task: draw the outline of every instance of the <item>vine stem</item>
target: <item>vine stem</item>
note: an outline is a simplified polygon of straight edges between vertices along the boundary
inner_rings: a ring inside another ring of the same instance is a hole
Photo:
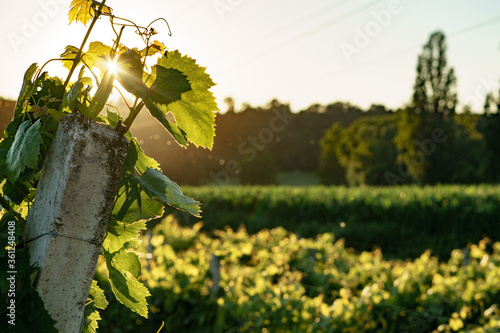
[[[73,64],[71,68],[67,78],[64,84],[64,91],[66,91],[67,86],[75,70],[79,63],[82,56],[83,50],[84,47],[87,41],[94,26],[99,18],[100,15],[106,1],[107,0],[102,0],[102,1],[97,11],[95,11],[95,15],[88,29],[84,38],[77,54],[73,61]]]
[[[138,105],[135,107],[133,107],[129,115],[125,121],[124,120],[123,125],[126,127],[125,132],[128,132],[129,128],[130,130],[131,125],[139,113],[140,111],[144,106],[144,102],[142,101],[140,101]]]

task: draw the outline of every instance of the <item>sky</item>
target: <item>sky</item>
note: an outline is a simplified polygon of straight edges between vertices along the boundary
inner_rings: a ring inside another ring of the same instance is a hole
[[[128,1],[107,0],[106,4],[114,9],[114,14],[144,25],[159,17],[166,18],[173,36],[167,35],[168,29],[162,22],[154,25],[161,33],[155,37],[171,50],[177,49],[195,59],[203,66],[217,84],[212,90],[222,111],[226,110],[225,97],[233,97],[238,109],[244,103],[256,106],[265,105],[274,98],[289,104],[294,111],[302,110],[314,103],[326,105],[338,101],[347,101],[366,109],[372,104],[382,104],[395,110],[411,100],[417,57],[431,33],[439,29],[447,35],[448,63],[456,70],[459,104],[470,104],[476,112],[481,110],[485,94],[489,91],[498,92],[500,76],[500,1],[496,0],[217,0],[152,0]],[[17,98],[25,70],[34,62],[41,64],[50,59],[59,57],[66,45],[80,46],[86,30],[82,24],[68,24],[69,0],[24,0],[20,1],[3,1],[0,5],[0,96],[13,99]],[[110,45],[112,36],[108,20],[104,19],[99,21],[90,38]],[[125,31],[125,42],[141,48],[140,40],[131,29]],[[45,67],[49,72],[62,77],[67,73],[54,63]]]

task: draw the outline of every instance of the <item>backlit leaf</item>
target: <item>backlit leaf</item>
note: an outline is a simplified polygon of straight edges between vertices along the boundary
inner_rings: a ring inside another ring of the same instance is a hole
[[[37,63],[33,63],[28,69],[25,73],[21,90],[19,94],[17,102],[15,107],[14,118],[21,114],[27,100],[29,99],[32,86],[33,86],[33,77],[38,69]]]
[[[184,195],[177,184],[164,175],[160,171],[149,168],[142,176],[138,178],[142,190],[152,198],[181,210],[183,210],[195,216],[200,216],[200,211],[199,202],[196,201]]]
[[[103,243],[103,247],[107,252],[112,253],[116,252],[123,248],[128,242],[139,239],[139,234],[140,230],[145,230],[146,226],[144,221],[140,221],[128,224],[112,219],[108,224],[106,237]]]
[[[40,150],[42,142],[42,129],[40,120],[37,120],[32,126],[30,120],[28,120],[21,124],[15,136],[14,141],[7,154],[6,163],[6,171],[9,178],[12,182],[15,182],[21,172],[27,167],[36,168],[40,154],[41,154]]]
[[[187,77],[179,71],[175,69],[168,69],[162,66],[156,65],[152,68],[156,71],[156,79],[149,89],[149,96],[156,104],[167,105],[180,99],[182,94],[192,89],[191,86],[187,80]]]
[[[141,283],[136,280],[132,277],[128,277],[125,272],[136,267],[137,263],[135,259],[125,253],[128,252],[119,252],[113,255],[105,252],[106,262],[109,274],[109,280],[114,294],[121,303],[140,315],[147,318],[148,309],[147,304],[146,297],[150,295],[148,289]]]
[[[93,280],[89,294],[89,295],[93,300],[95,307],[100,309],[104,309],[107,307],[108,303],[104,294],[103,290],[99,288],[98,284],[97,286],[97,281]]]
[[[185,147],[189,146],[188,145],[187,134],[174,123],[168,120],[163,112],[150,98],[144,100],[144,102],[151,115],[159,121],[164,127],[174,138],[179,144]]]
[[[140,220],[148,220],[154,217],[161,216],[163,213],[163,205],[159,202],[153,199],[147,194],[141,190],[141,186],[138,179],[139,177],[132,172],[128,171],[126,177],[122,177],[122,184],[116,197],[112,212],[112,219],[126,223],[131,223]]]
[[[208,89],[215,85],[208,74],[205,72],[205,68],[197,65],[194,59],[181,55],[177,50],[166,52],[163,57],[159,59],[157,65],[167,68],[174,68],[186,75],[191,86],[192,90],[181,95],[181,99],[166,106],[158,105],[165,115],[169,111],[173,113],[178,127],[186,133],[187,139],[197,146],[212,148],[215,132],[215,113],[218,109],[214,96]]]
[[[92,0],[72,0],[69,11],[68,15],[69,23],[76,22],[80,22],[85,25],[92,19],[95,14],[94,7],[98,9],[99,4]],[[101,12],[111,13],[111,8],[105,5],[104,5]]]
[[[116,78],[125,89],[136,96],[141,98],[146,96],[147,86],[142,82],[143,74],[143,67],[140,56],[137,51],[133,50],[129,50],[124,53],[120,54],[116,62],[118,70],[117,71]]]

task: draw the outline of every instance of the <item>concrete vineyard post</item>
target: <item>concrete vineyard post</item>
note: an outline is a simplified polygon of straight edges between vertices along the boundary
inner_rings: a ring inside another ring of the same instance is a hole
[[[29,213],[24,238],[27,242],[32,263],[40,268],[35,287],[42,299],[48,312],[57,323],[55,327],[62,333],[71,333],[80,332],[86,302],[117,190],[128,150],[128,141],[114,129],[104,124],[85,119],[78,115],[72,114],[63,117],[42,168],[34,203]]]

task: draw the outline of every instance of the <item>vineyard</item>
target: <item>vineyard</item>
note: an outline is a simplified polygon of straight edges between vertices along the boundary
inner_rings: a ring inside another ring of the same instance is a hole
[[[413,261],[385,260],[380,250],[358,253],[348,248],[332,234],[325,233],[313,238],[300,238],[281,227],[262,230],[250,236],[243,227],[235,231],[229,228],[213,232],[213,237],[199,231],[202,226],[200,222],[191,228],[181,226],[170,215],[155,227],[151,238],[146,237],[140,248],[144,267],[141,279],[151,291],[149,319],[144,319],[112,301],[103,315],[99,332],[137,332],[138,326],[142,332],[156,332],[164,322],[163,332],[457,332],[500,332],[500,242],[492,243],[487,238],[462,250],[454,250],[447,262],[441,262],[427,251]],[[98,268],[98,274],[105,271]]]
[[[403,186],[399,187],[283,187],[242,187],[238,186],[216,187],[197,187],[183,188],[184,192],[202,203],[203,226],[201,230],[209,232],[229,226],[236,231],[242,224],[251,235],[265,228],[282,227],[303,237],[312,237],[325,232],[332,233],[338,238],[344,238],[348,247],[369,251],[381,247],[385,257],[402,259],[419,257],[426,249],[432,249],[432,254],[446,261],[453,249],[465,247],[469,242],[477,243],[485,237],[489,237],[494,241],[500,241],[500,186],[489,185],[467,186],[443,185],[434,187]],[[197,223],[200,219],[181,213],[176,213],[180,221],[189,226]]]

